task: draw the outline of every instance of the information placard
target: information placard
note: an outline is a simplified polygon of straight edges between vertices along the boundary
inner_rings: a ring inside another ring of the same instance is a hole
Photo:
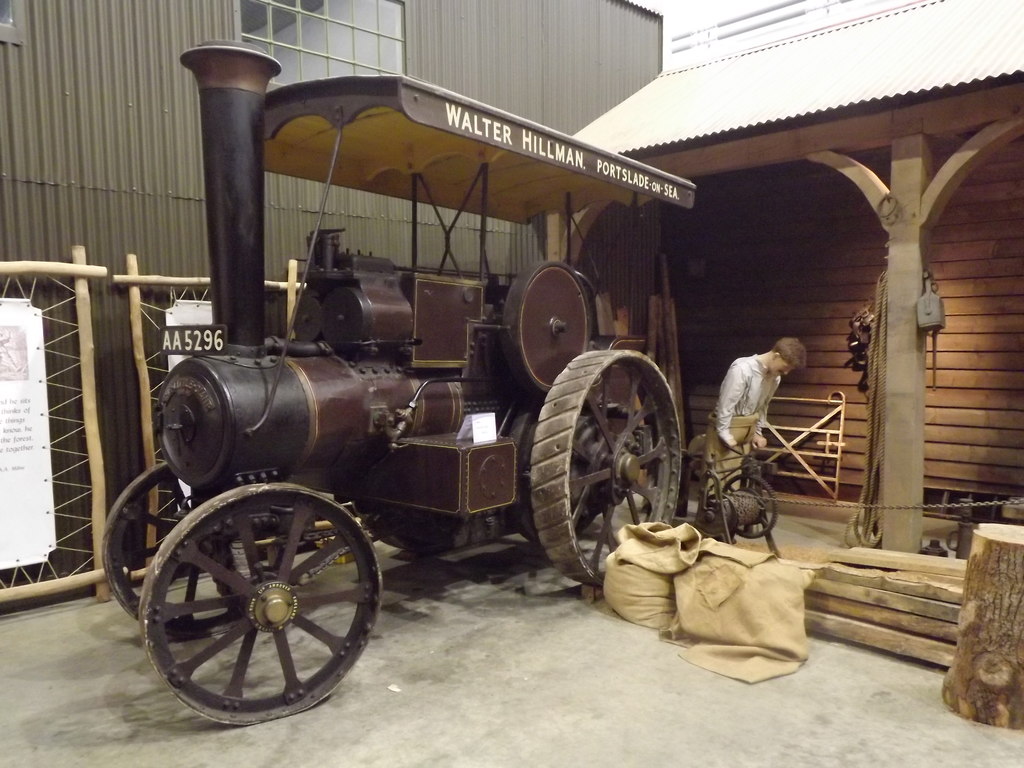
[[[44,562],[56,545],[52,473],[42,315],[28,300],[0,299],[0,492],[4,496],[0,509],[0,568],[18,567]]]

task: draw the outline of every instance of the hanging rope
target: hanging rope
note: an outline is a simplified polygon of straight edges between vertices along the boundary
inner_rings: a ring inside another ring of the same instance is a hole
[[[859,500],[861,506],[848,521],[844,537],[845,543],[849,546],[877,547],[881,541],[882,510],[877,506],[879,491],[881,468],[884,456],[884,439],[886,374],[887,298],[887,272],[882,272],[876,286],[875,303],[875,318],[868,351],[868,380],[865,467],[865,474]]]

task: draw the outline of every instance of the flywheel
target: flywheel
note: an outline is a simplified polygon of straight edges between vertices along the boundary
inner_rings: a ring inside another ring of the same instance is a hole
[[[533,514],[539,539],[555,566],[567,576],[583,583],[602,584],[605,558],[617,545],[616,533],[624,525],[658,521],[669,522],[674,516],[679,489],[682,455],[676,410],[670,387],[657,366],[642,353],[624,350],[601,350],[580,354],[558,375],[541,408],[532,450],[530,471]]]
[[[595,325],[591,310],[592,302],[582,282],[570,267],[560,262],[543,262],[530,272],[518,275],[510,287],[503,313],[501,342],[513,373],[523,386],[542,393],[547,392],[566,365],[578,355],[587,350]]]

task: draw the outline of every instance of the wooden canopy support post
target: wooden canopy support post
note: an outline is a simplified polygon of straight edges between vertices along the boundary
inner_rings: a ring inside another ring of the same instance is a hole
[[[853,182],[866,197],[888,234],[887,303],[886,413],[881,472],[881,504],[908,508],[891,510],[884,517],[882,536],[884,548],[912,552],[920,548],[923,513],[915,506],[922,504],[924,487],[925,337],[917,327],[916,302],[920,295],[931,229],[938,221],[948,201],[967,175],[991,154],[1024,133],[1024,118],[1010,117],[986,125],[963,144],[932,177],[931,154],[927,138],[923,133],[899,137],[892,140],[891,191],[872,171],[853,159],[832,151],[813,152],[807,158],[836,169]]]
[[[892,195],[878,212],[890,235],[887,272],[888,303],[887,307],[886,404],[880,479],[881,504],[904,508],[887,510],[882,522],[882,543],[886,549],[917,553],[921,546],[924,513],[917,506],[923,502],[924,473],[925,369],[925,336],[917,327],[916,303],[921,291],[928,232],[921,224],[920,205],[931,175],[931,152],[926,136],[917,134],[894,140],[892,151]]]
[[[593,203],[569,216],[564,212],[549,212],[546,217],[546,236],[544,252],[547,261],[561,261],[575,266],[579,264],[583,242],[590,229],[607,206],[607,203]]]
[[[975,532],[966,571],[957,645],[953,662],[945,677],[942,692],[944,703],[957,714],[977,722],[1015,729],[1024,729],[1024,613],[1019,609],[1024,602],[1024,529],[1014,525],[981,524]]]
[[[104,468],[99,427],[95,370],[95,352],[92,328],[91,305],[87,277],[77,276],[75,281],[76,308],[78,324],[80,364],[84,430],[89,463],[90,480],[92,487],[92,506],[91,511],[93,558],[95,563],[100,561],[107,509]],[[72,246],[72,263],[80,267],[86,265],[86,249],[82,246]],[[106,582],[96,582],[96,598],[106,602],[111,596]]]
[[[925,136],[918,134],[894,140],[892,150],[892,191],[869,169],[853,159],[831,151],[813,153],[807,159],[833,167],[857,185],[878,216],[880,223],[889,233],[888,274],[886,385],[884,396],[886,413],[881,462],[881,504],[908,507],[887,511],[883,521],[882,542],[886,549],[915,552],[920,548],[923,513],[914,507],[923,500],[924,388],[924,336],[918,331],[916,321],[916,301],[920,293],[926,233],[921,224],[920,205],[930,177],[930,150]]]

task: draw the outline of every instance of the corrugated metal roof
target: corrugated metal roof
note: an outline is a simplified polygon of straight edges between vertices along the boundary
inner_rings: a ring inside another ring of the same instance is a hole
[[[644,2],[641,0],[620,0],[626,4],[634,6],[659,16],[663,15],[661,9],[648,2]]]
[[[878,99],[927,91],[1024,71],[1024,4],[1019,0],[935,0],[686,69],[665,73],[576,134],[581,139],[620,153],[677,143],[741,128],[757,126]]]

